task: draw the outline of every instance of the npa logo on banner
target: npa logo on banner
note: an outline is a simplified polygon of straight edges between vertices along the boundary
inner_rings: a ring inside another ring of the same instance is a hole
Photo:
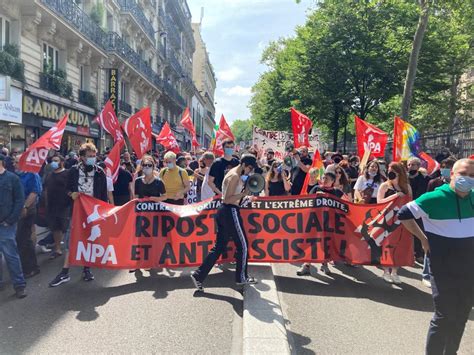
[[[363,205],[349,203],[324,194],[299,197],[265,197],[241,207],[241,213],[249,244],[249,262],[301,262],[346,261],[352,264],[366,264],[388,266],[404,266],[413,264],[413,238],[402,226],[397,219],[397,211],[405,201],[395,196],[388,203],[373,205]],[[216,232],[215,219],[221,200],[217,198],[191,205],[179,206],[143,200],[133,200],[123,206],[116,207],[82,194],[74,203],[69,262],[74,265],[121,269],[195,266],[200,265],[214,244]],[[229,242],[229,249],[220,261],[231,261],[234,254],[234,246]]]
[[[124,122],[123,127],[125,132],[129,138],[131,144],[136,154],[138,159],[141,159],[144,154],[151,149],[151,135],[152,131],[151,126],[150,107],[147,107],[142,109],[138,112],[129,118]]]
[[[69,115],[67,113],[56,125],[51,128],[25,151],[21,156],[19,162],[19,166],[22,171],[29,172],[38,173],[43,165],[50,149],[59,150],[61,145],[62,138],[65,130]]]
[[[358,155],[361,159],[363,156],[365,151],[370,151],[372,157],[384,157],[385,148],[388,140],[388,134],[377,127],[361,119],[357,116],[355,116],[355,126],[357,142],[358,150]]]

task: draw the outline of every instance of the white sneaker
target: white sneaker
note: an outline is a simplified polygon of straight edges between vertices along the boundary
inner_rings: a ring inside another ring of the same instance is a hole
[[[398,285],[402,284],[402,283],[398,274],[392,274],[391,276],[393,283]]]
[[[393,283],[392,275],[390,273],[386,272],[384,272],[383,276],[383,280],[388,283]]]
[[[46,254],[46,253],[50,253],[52,250],[47,248],[47,247],[43,245],[39,245],[38,243],[37,247],[41,253]]]
[[[432,287],[431,284],[430,280],[424,279],[422,279],[422,284],[428,288],[431,288]]]
[[[297,270],[296,274],[299,276],[309,275],[311,274],[310,265],[306,264],[303,264],[301,268]]]

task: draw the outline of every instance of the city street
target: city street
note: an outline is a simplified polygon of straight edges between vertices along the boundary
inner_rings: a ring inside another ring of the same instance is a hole
[[[243,297],[233,283],[233,269],[215,269],[206,282],[206,293],[196,296],[189,275],[190,270],[164,270],[151,277],[147,271],[140,280],[126,271],[95,270],[95,282],[87,283],[80,280],[80,269],[73,269],[69,283],[53,289],[47,285],[61,267],[61,260],[49,261],[46,255],[39,255],[42,273],[28,282],[28,298],[17,301],[9,287],[0,292],[0,348],[2,354],[33,353],[37,354],[66,353],[179,353],[242,354],[242,329]],[[296,277],[297,265],[273,264],[273,269],[285,320],[290,348],[293,354],[367,354],[423,354],[427,328],[432,314],[431,298],[428,290],[419,282],[420,268],[407,268],[399,272],[404,283],[399,287],[388,285],[379,277],[382,271],[372,267],[352,268],[345,266],[330,267],[334,274],[329,278],[320,272],[306,277]],[[474,347],[474,313],[471,313],[459,354],[471,354]]]

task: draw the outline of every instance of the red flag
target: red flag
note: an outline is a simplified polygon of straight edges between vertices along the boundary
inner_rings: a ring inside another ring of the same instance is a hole
[[[195,128],[192,121],[189,108],[187,106],[185,110],[183,113],[182,119],[180,123],[185,128],[191,133],[192,137],[192,147],[196,147],[200,145],[197,140]]]
[[[155,138],[157,143],[162,145],[164,146],[166,150],[170,150],[176,153],[180,153],[180,149],[177,141],[168,123],[166,122],[163,127],[159,135],[153,134]]]
[[[107,176],[112,179],[113,182],[115,183],[117,179],[119,171],[121,150],[123,148],[124,144],[124,140],[123,140],[121,141],[120,141],[116,144],[114,146],[110,151],[107,157],[104,162],[105,164],[105,171]]]
[[[358,156],[362,158],[366,150],[370,150],[373,157],[384,157],[385,148],[388,140],[388,134],[382,130],[375,126],[361,119],[357,116],[355,116],[355,128],[357,141],[358,151]]]
[[[146,107],[141,110],[126,120],[123,125],[123,128],[129,138],[131,144],[136,154],[138,159],[141,159],[144,154],[151,149],[151,134],[152,130],[151,127],[150,108]]]
[[[97,120],[100,126],[113,137],[115,143],[124,139],[120,125],[115,113],[113,106],[110,100],[105,104],[103,109],[97,118]]]
[[[222,141],[227,138],[229,138],[235,141],[235,138],[230,128],[225,119],[224,115],[222,115],[220,120],[219,127],[219,128],[216,133],[215,143],[214,144],[213,151],[215,154],[220,156],[224,154],[222,146]]]
[[[295,109],[291,107],[291,117],[295,148],[299,148],[299,147],[303,146],[310,147],[309,140],[309,134],[312,128],[313,124],[311,120],[306,116]]]
[[[431,175],[440,168],[440,164],[429,155],[428,154],[424,152],[420,152],[419,154],[418,152],[418,157],[426,162],[427,166],[426,168],[429,176],[430,175]]]
[[[311,168],[315,168],[318,169],[319,176],[318,179],[321,179],[325,171],[323,162],[321,158],[319,150],[316,149],[315,152]],[[307,195],[307,189],[309,185],[310,177],[309,173],[307,173],[304,182],[302,189],[300,193],[302,195]]]
[[[23,171],[38,173],[47,158],[48,152],[51,149],[59,150],[60,148],[63,135],[68,119],[68,112],[56,125],[52,127],[36,141],[31,145],[27,149],[21,156],[19,162],[19,168]]]

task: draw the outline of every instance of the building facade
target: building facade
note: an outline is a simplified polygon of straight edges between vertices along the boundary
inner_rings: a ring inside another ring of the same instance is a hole
[[[95,121],[96,114],[107,100],[111,99],[121,122],[143,107],[150,106],[154,131],[158,132],[165,121],[170,122],[179,141],[184,144],[184,135],[177,125],[182,112],[186,106],[190,106],[195,92],[192,76],[195,43],[191,25],[191,15],[185,0],[1,0],[0,5],[0,75],[12,76],[11,102],[0,104],[0,111],[21,105],[10,114],[3,114],[0,118],[0,143],[22,151],[53,125],[68,111],[69,119],[63,140],[62,152],[76,150],[84,142],[91,141],[103,148],[113,146],[110,136],[103,134]]]
[[[212,66],[206,46],[201,34],[201,23],[193,23],[194,36],[196,45],[196,49],[194,53],[193,68],[193,77],[197,91],[201,97],[204,105],[204,111],[202,117],[202,122],[198,122],[202,127],[201,143],[203,147],[209,147],[212,137],[215,124],[215,111],[214,98],[217,82],[215,73]]]

